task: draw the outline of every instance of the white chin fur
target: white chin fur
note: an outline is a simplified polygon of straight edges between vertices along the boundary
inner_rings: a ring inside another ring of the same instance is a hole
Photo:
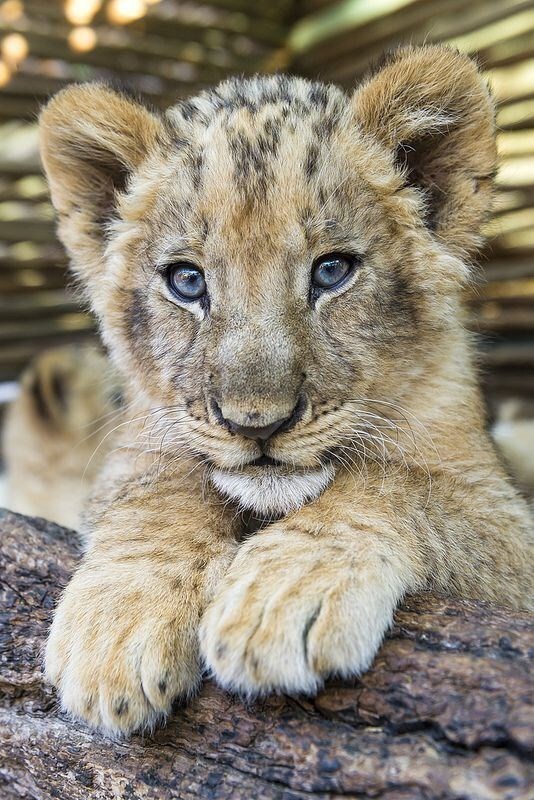
[[[266,469],[263,475],[252,476],[242,473],[232,473],[216,468],[211,475],[211,481],[222,494],[238,502],[241,508],[252,511],[262,516],[285,515],[300,508],[307,502],[319,496],[328,485],[334,476],[334,468],[330,465],[325,465],[317,469],[311,469],[306,472],[283,475],[278,475],[273,471]]]

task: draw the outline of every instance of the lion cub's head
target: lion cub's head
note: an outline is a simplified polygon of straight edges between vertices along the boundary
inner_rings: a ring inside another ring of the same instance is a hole
[[[458,336],[457,295],[467,271],[461,259],[477,245],[480,223],[488,207],[495,161],[492,101],[472,61],[440,46],[398,50],[350,96],[334,87],[282,75],[230,80],[159,115],[101,85],[72,86],[55,97],[41,114],[42,153],[63,240],[94,307],[116,363],[153,407],[164,410],[165,447],[192,450],[212,464],[212,480],[220,490],[261,513],[284,513],[323,490],[339,463],[350,462],[380,415],[371,403],[406,404],[446,362]]]

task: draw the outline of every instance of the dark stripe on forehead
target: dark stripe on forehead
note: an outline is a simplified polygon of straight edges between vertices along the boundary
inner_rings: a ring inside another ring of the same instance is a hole
[[[316,172],[318,167],[319,147],[317,143],[310,143],[307,148],[304,166],[304,171],[308,182]]]
[[[324,111],[328,107],[329,97],[328,87],[323,84],[317,83],[313,83],[310,87],[308,93],[309,102],[312,107],[320,108]]]
[[[338,127],[342,108],[338,108],[333,111],[328,113],[325,113],[315,120],[312,126],[312,131],[319,141],[324,142],[330,139],[335,131]]]
[[[184,120],[189,121],[203,121],[203,116],[200,111],[194,99],[193,99],[180,102],[177,107],[181,114]]]
[[[209,234],[211,225],[211,221],[207,217],[205,214],[202,214],[200,220],[200,224],[199,224],[201,235],[202,240],[205,241]]]
[[[277,151],[280,143],[282,125],[282,121],[281,117],[271,117],[264,123],[264,133],[262,138],[267,142],[274,156]]]
[[[248,196],[255,195],[260,191],[263,195],[267,189],[268,181],[273,179],[272,159],[276,157],[281,139],[279,134],[268,136],[261,134],[253,139],[241,132],[235,134],[229,134],[229,148],[234,164],[234,174],[238,189]]]
[[[340,89],[317,82],[311,83],[303,79],[282,74],[273,76],[237,77],[232,78],[211,89],[204,92],[197,98],[193,98],[178,103],[176,108],[185,121],[205,125],[219,112],[229,113],[245,108],[254,116],[264,107],[270,105],[283,107],[300,116],[306,116],[312,113],[335,113],[347,103],[345,96]],[[199,106],[199,97],[203,101]]]
[[[304,207],[301,211],[299,215],[299,220],[304,233],[305,239],[308,246],[309,246],[311,242],[313,229],[314,225],[314,216],[312,211],[310,207]]]
[[[202,178],[204,163],[204,156],[200,151],[191,155],[187,165],[190,173],[192,183],[195,190],[199,190],[202,182]]]

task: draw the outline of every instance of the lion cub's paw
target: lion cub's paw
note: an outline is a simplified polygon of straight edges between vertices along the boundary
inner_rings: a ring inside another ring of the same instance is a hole
[[[188,620],[179,617],[180,597],[164,595],[158,586],[151,595],[145,578],[144,586],[131,584],[122,588],[112,582],[94,581],[78,572],[68,587],[55,615],[46,649],[45,672],[47,679],[58,688],[63,709],[109,734],[120,735],[151,728],[170,711],[174,698],[192,694],[199,684],[200,676],[196,625],[197,619]]]
[[[356,541],[351,548],[326,541],[317,541],[308,535],[278,527],[266,533],[258,535],[243,546],[201,622],[201,648],[207,664],[222,685],[247,695],[276,691],[313,693],[329,675],[349,676],[361,673],[370,666],[385,632],[391,623],[399,593],[388,582],[380,558],[359,557]]]

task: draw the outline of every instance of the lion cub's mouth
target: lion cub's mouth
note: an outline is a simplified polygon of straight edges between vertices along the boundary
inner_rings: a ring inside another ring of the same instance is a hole
[[[265,516],[285,515],[301,507],[321,494],[334,477],[334,468],[330,461],[317,467],[298,467],[279,461],[267,455],[263,455],[234,470],[214,468],[209,478],[217,490],[227,497],[237,502],[240,508]]]
[[[277,460],[267,455],[263,454],[263,455],[257,458],[253,461],[249,462],[244,466],[249,467],[256,467],[254,466],[263,467],[267,466],[276,467],[281,467],[285,466],[283,462]]]

